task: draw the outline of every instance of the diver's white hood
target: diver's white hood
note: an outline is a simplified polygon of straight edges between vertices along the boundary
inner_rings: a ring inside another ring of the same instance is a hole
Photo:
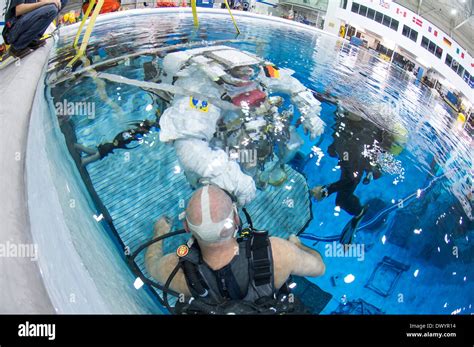
[[[226,237],[221,237],[221,232],[226,229],[230,229],[234,227],[235,204],[233,207],[228,217],[219,222],[213,222],[211,216],[209,194],[208,190],[209,186],[204,186],[201,192],[201,217],[202,221],[200,225],[192,224],[186,216],[187,223],[194,235],[205,242],[214,243],[222,241],[230,238],[234,235],[232,234]]]

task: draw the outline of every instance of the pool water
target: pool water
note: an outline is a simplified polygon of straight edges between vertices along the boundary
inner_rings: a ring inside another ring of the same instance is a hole
[[[273,21],[236,16],[242,34],[237,36],[227,15],[200,14],[200,29],[194,30],[190,13],[144,13],[118,18],[111,16],[97,23],[88,48],[88,58],[101,71],[144,81],[144,64],[171,51],[211,44],[223,44],[253,53],[279,66],[295,70],[294,76],[310,89],[336,97],[342,105],[360,115],[361,119],[354,121],[338,117],[336,104],[322,102],[321,117],[326,124],[325,133],[313,141],[298,128],[299,134],[305,141],[296,159],[291,162],[291,183],[262,194],[274,202],[271,213],[290,224],[272,225],[259,199],[252,206],[258,221],[270,227],[273,234],[282,236],[301,231],[302,242],[321,252],[328,269],[323,277],[310,280],[333,296],[321,314],[379,313],[394,314],[471,314],[474,296],[473,273],[474,250],[471,240],[474,228],[472,206],[473,140],[456,122],[456,117],[440,98],[415,80],[414,76],[377,58],[370,52],[323,33],[280,24]],[[130,150],[118,150],[101,160],[87,165],[83,177],[90,176],[89,185],[108,212],[106,217],[125,245],[135,250],[141,242],[150,239],[153,222],[162,214],[179,215],[192,192],[170,146],[160,143],[157,130],[153,130]],[[50,111],[56,112],[72,154],[74,142],[93,148],[102,143],[111,142],[117,134],[146,119],[154,121],[166,106],[158,96],[138,87],[94,79],[85,74],[50,86],[55,105],[65,102],[86,102],[95,106],[92,113],[69,116],[60,115],[57,106]],[[341,171],[340,162],[328,150],[334,142],[354,153],[363,151],[364,145],[374,145],[369,132],[394,123],[402,124],[409,134],[403,151],[397,156],[386,155],[382,176],[366,185],[360,182],[354,193],[368,209],[355,235],[353,254],[338,252],[338,241],[344,227],[353,217],[336,204],[336,193],[321,201],[309,200],[308,188],[338,181]],[[50,62],[47,80],[51,80],[72,53],[69,47],[74,35],[72,31],[61,36]],[[296,210],[283,203],[291,200],[296,202]],[[133,54],[144,50],[155,54]]]

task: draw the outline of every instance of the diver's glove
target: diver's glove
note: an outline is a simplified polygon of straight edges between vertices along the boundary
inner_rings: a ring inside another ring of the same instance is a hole
[[[242,183],[240,188],[239,186],[238,188],[235,192],[239,206],[244,206],[254,200],[256,196],[256,188],[254,180],[249,176],[247,176],[243,179],[241,179]]]
[[[319,117],[315,116],[306,116],[302,115],[303,120],[301,124],[303,125],[304,131],[307,136],[308,132],[310,135],[311,140],[313,140],[317,137],[321,135],[323,133],[325,124]]]
[[[293,102],[297,107],[301,114],[301,123],[305,131],[305,135],[309,133],[312,140],[319,136],[323,133],[325,124],[319,117],[321,109],[320,103],[307,88],[304,90],[293,94],[292,99]]]
[[[366,185],[367,185],[371,182],[373,178],[373,174],[372,172],[368,172],[363,180],[363,184]]]

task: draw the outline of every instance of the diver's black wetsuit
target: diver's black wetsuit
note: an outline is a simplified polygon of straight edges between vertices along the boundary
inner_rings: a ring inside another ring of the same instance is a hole
[[[100,159],[102,159],[111,153],[116,149],[131,149],[127,145],[134,141],[138,140],[145,134],[149,132],[152,127],[158,127],[158,123],[156,122],[145,121],[145,122],[138,124],[138,127],[134,129],[124,131],[118,134],[111,143],[100,144],[98,147],[98,151],[100,155]]]
[[[363,211],[363,207],[354,192],[363,177],[364,173],[372,173],[375,180],[382,175],[379,168],[370,164],[369,158],[363,156],[364,146],[372,146],[375,140],[382,143],[383,137],[383,131],[371,123],[363,119],[356,121],[338,115],[335,130],[340,136],[333,134],[334,142],[328,147],[328,152],[330,156],[339,158],[339,163],[341,175],[339,180],[327,186],[328,195],[337,193],[336,204],[348,213],[357,217]],[[341,123],[346,124],[341,130]]]

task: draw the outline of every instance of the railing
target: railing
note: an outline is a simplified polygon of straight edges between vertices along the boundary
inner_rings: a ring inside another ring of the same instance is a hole
[[[328,5],[328,0],[280,0],[280,4],[283,5],[292,5],[301,7],[313,10],[316,10],[326,12]],[[334,1],[336,0],[331,0]]]

